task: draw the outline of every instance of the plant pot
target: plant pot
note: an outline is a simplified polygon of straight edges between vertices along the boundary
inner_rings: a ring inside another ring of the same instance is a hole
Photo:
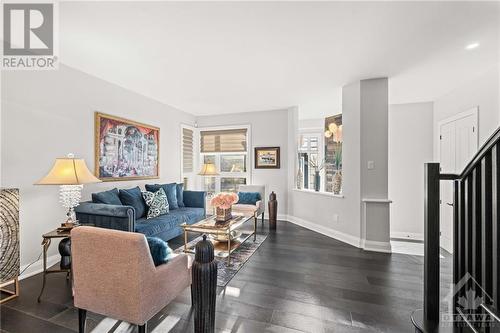
[[[342,172],[339,170],[337,170],[334,176],[333,183],[333,193],[336,194],[340,194],[342,187]]]
[[[216,207],[216,221],[219,222],[225,222],[231,219],[232,218],[231,209],[232,208],[225,209],[218,207]]]
[[[321,183],[320,185],[321,179],[319,171],[315,171],[315,178],[314,178],[315,180],[314,185],[315,191],[319,192],[320,190]]]

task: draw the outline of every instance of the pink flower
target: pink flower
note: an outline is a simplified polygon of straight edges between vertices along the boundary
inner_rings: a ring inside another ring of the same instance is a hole
[[[236,193],[219,193],[219,194],[212,198],[211,200],[211,204],[212,206],[224,209],[228,209],[235,203],[240,199]]]

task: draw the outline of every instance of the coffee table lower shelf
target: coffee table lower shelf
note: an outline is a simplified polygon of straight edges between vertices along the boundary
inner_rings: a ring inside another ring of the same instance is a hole
[[[230,242],[226,241],[218,241],[212,238],[209,233],[207,239],[211,241],[214,247],[214,256],[221,258],[227,258],[228,266],[230,263],[230,255],[237,249],[246,241],[251,237],[254,236],[254,242],[256,238],[256,232],[242,232],[241,235],[231,240]],[[189,246],[185,245],[184,252],[189,253],[195,254],[195,246]],[[206,234],[199,231],[188,231],[191,232],[198,232],[201,234]]]

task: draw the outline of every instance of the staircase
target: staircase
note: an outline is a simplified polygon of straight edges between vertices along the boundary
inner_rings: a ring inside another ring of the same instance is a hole
[[[499,242],[500,228],[500,127],[484,144],[460,174],[441,174],[439,163],[425,163],[424,234],[425,242],[424,277],[424,300],[423,309],[415,311],[411,317],[416,332],[436,333],[441,332],[500,332],[500,246]],[[440,246],[439,242],[440,236],[440,202],[439,185],[440,181],[453,181],[454,186],[453,219],[453,280],[454,286],[449,297],[449,307],[447,311],[440,311],[439,258]]]

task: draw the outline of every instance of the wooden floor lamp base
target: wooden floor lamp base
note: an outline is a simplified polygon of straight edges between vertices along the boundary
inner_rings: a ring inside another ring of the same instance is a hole
[[[0,300],[0,304],[1,304],[15,298],[19,296],[19,282],[18,277],[17,277],[12,280],[4,282],[5,283],[0,284],[0,292],[10,295]],[[14,290],[5,289],[6,286],[10,285],[13,284],[14,286]]]

